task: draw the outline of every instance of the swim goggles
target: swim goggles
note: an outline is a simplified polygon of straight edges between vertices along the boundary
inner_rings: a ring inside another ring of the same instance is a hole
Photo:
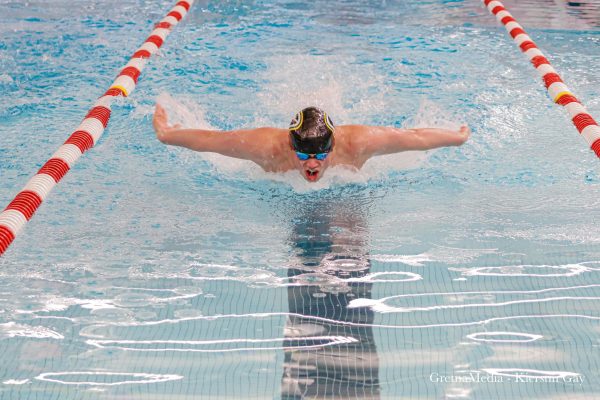
[[[304,161],[305,161],[311,158],[314,158],[320,161],[321,161],[325,160],[328,155],[328,152],[319,153],[315,154],[310,154],[297,151],[295,152],[299,160]]]

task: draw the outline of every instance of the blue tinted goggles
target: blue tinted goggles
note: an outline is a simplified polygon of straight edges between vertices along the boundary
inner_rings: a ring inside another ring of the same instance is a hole
[[[296,151],[297,152],[295,152],[299,160],[304,161],[305,161],[311,158],[314,158],[320,161],[323,161],[328,156],[328,152],[314,154],[310,154]]]

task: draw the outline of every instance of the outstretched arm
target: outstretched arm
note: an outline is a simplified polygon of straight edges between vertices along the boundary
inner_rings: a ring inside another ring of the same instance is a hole
[[[448,146],[458,146],[463,144],[470,136],[470,129],[466,126],[462,126],[458,131],[438,128],[426,128],[402,129],[387,127],[357,126],[356,129],[361,132],[354,136],[361,142],[356,144],[367,158],[368,157],[411,150],[426,150]]]
[[[179,125],[169,126],[166,111],[157,103],[153,119],[153,125],[158,139],[165,144],[184,147],[201,152],[216,152],[227,156],[251,160],[261,165],[271,154],[271,141],[273,128],[262,128],[246,130],[222,131],[199,129],[182,129]]]

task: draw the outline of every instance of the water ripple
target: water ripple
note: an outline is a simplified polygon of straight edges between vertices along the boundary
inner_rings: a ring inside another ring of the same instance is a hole
[[[486,291],[464,292],[422,293],[405,294],[385,297],[378,299],[360,298],[352,300],[347,307],[352,308],[368,307],[377,312],[382,313],[388,313],[426,311],[449,309],[484,308],[489,307],[503,307],[518,304],[551,302],[568,300],[572,301],[591,300],[600,299],[598,296],[564,296],[541,298],[528,298],[495,302],[491,302],[497,297],[509,295],[523,295],[525,298],[527,295],[545,293],[549,292],[579,290],[599,287],[599,284],[568,287],[560,287],[535,290],[507,291]],[[430,302],[435,301],[437,296],[438,304],[427,306],[396,306],[387,304],[390,302],[405,300],[410,301],[415,298],[423,298],[427,297]],[[478,300],[482,298],[489,301],[486,303],[469,303],[468,301]],[[446,303],[463,303],[461,304],[444,304]]]
[[[543,338],[543,335],[530,334],[526,333],[512,332],[480,332],[467,335],[467,338],[479,342],[509,343],[525,343],[535,341]],[[511,339],[506,337],[513,337]]]
[[[0,324],[0,336],[10,337],[8,338],[17,337],[42,338],[64,339],[64,336],[48,328],[41,326],[32,326],[17,324],[14,322],[7,322],[9,323]]]
[[[164,324],[175,325],[182,323],[201,320],[210,321],[226,319],[239,319],[243,318],[256,319],[260,319],[278,317],[296,317],[317,322],[343,326],[366,327],[389,329],[426,329],[444,327],[448,328],[453,327],[461,327],[491,324],[495,322],[525,319],[571,318],[580,319],[585,319],[595,321],[600,321],[600,316],[580,314],[544,314],[516,315],[501,317],[494,317],[461,322],[438,323],[409,325],[402,325],[348,322],[334,319],[294,313],[280,312],[266,313],[231,314],[223,315],[199,316],[187,317],[154,321],[120,322],[108,322],[101,324],[88,326],[80,331],[80,335],[86,337],[100,337],[111,336],[106,332],[109,332],[111,327],[142,327],[146,330],[148,326],[166,325]]]
[[[118,349],[128,351],[153,352],[196,352],[215,353],[245,351],[272,350],[283,350],[290,349],[297,350],[319,348],[343,344],[355,343],[359,341],[353,337],[339,336],[309,336],[305,337],[291,337],[267,339],[250,339],[246,338],[236,339],[210,340],[132,340],[87,340],[86,343],[97,348],[108,349]],[[282,342],[280,346],[260,346],[264,343]],[[293,342],[298,342],[302,344],[284,345],[284,342],[288,343]],[[231,346],[231,348],[210,348],[218,346]],[[248,344],[259,345],[252,347],[247,347]],[[239,345],[246,345],[246,347],[236,347]]]
[[[80,372],[49,372],[38,375],[35,379],[42,381],[57,383],[68,385],[114,386],[128,384],[144,384],[164,382],[183,379],[182,375],[162,374],[136,373],[124,372],[120,373],[114,372],[90,371],[82,371]],[[73,378],[87,379],[89,380],[76,380]],[[67,379],[72,376],[71,380]]]
[[[569,277],[579,275],[594,270],[581,264],[568,264],[555,266],[549,265],[515,265],[492,267],[462,268],[449,268],[449,270],[459,272],[464,276],[499,276],[528,277]]]

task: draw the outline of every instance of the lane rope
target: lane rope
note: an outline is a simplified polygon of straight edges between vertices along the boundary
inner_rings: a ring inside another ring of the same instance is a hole
[[[598,158],[600,158],[600,128],[592,116],[566,85],[560,76],[552,66],[531,38],[499,0],[482,0],[487,8],[506,29],[517,45],[529,59],[541,77],[551,99],[556,103],[564,107],[571,118],[573,124]]]
[[[0,257],[6,250],[33,215],[54,187],[74,165],[84,152],[93,147],[101,137],[108,123],[111,113],[111,104],[115,98],[121,96],[126,97],[130,95],[136,86],[138,78],[148,59],[158,51],[171,31],[186,15],[195,0],[186,0],[177,2],[165,17],[156,24],[150,35],[136,51],[106,92],[99,98],[73,133],[21,190],[0,215]]]

